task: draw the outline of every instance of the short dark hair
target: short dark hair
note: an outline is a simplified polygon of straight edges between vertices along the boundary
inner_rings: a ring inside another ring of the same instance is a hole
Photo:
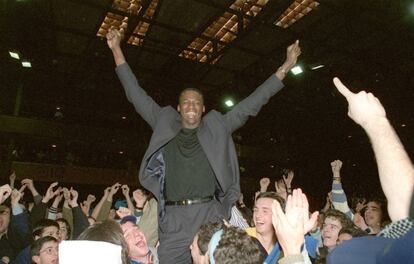
[[[59,225],[59,222],[64,223],[66,225],[67,233],[67,239],[70,239],[71,237],[71,231],[72,231],[70,226],[68,222],[65,218],[58,218],[57,220],[56,218],[56,223],[57,221]],[[59,228],[60,230],[60,225]]]
[[[189,87],[191,88],[186,88],[181,91],[179,95],[179,103],[181,99],[181,98],[184,93],[188,91],[192,91],[198,93],[200,96],[201,94],[202,101],[204,105],[204,96],[201,90],[198,90],[200,89]]]
[[[348,234],[352,236],[354,239],[354,237],[358,237],[367,236],[368,234],[368,233],[362,230],[356,226],[354,225],[355,226],[348,227],[344,227],[339,231],[338,236],[342,234]]]
[[[339,221],[341,224],[341,228],[348,228],[354,226],[353,222],[350,219],[346,214],[338,210],[334,209],[330,209],[325,212],[325,218],[324,216],[325,221],[327,218],[332,218]]]
[[[372,197],[369,199],[367,199],[366,205],[370,202],[375,202],[379,207],[381,211],[381,222],[380,224],[382,229],[384,227],[391,222],[390,219],[387,208],[387,200],[382,198],[376,197]],[[365,211],[367,207],[366,207],[361,211],[361,215],[364,216]]]
[[[44,236],[46,237],[39,238],[39,239],[34,241],[31,245],[30,252],[31,257],[35,256],[39,256],[41,249],[44,244],[48,242],[54,242],[58,243],[58,240],[55,238],[51,236]]]
[[[216,264],[253,264],[262,263],[263,261],[258,245],[255,242],[245,231],[235,227],[230,226],[224,228],[223,233],[219,242],[213,254]]]
[[[112,220],[107,220],[102,222],[98,222],[90,226],[80,234],[77,240],[101,241],[108,242],[116,245],[120,245],[122,248],[121,256],[122,258],[122,263],[125,264],[129,263],[128,258],[129,253],[127,244],[123,235],[123,232],[120,225],[116,222]]]
[[[35,239],[36,236],[41,236],[45,228],[52,226],[56,227],[59,231],[60,227],[59,225],[56,221],[48,219],[40,219],[42,220],[38,221],[33,229],[32,234],[33,239]]]
[[[208,249],[208,245],[214,233],[223,228],[223,224],[220,222],[216,223],[207,223],[202,225],[199,230],[197,234],[198,236],[197,244],[200,250],[199,250],[201,255],[205,255]]]
[[[269,198],[278,201],[281,206],[282,210],[285,211],[285,203],[286,203],[285,199],[275,192],[262,192],[257,196],[256,201],[262,198]]]

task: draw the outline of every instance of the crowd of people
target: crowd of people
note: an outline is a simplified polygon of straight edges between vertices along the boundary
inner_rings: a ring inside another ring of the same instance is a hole
[[[247,263],[414,263],[413,199],[414,177],[413,165],[386,116],[385,109],[375,96],[364,91],[354,94],[335,77],[333,81],[338,91],[348,102],[350,118],[365,130],[371,142],[378,166],[378,175],[386,199],[367,199],[350,206],[341,182],[342,160],[332,160],[332,190],[327,196],[327,204],[318,212],[309,213],[309,201],[300,188],[292,189],[294,171],[288,171],[281,179],[274,182],[274,190],[270,190],[270,178],[261,178],[252,209],[245,206],[240,188],[237,155],[230,135],[245,123],[249,116],[255,116],[266,102],[283,87],[282,81],[301,53],[298,41],[288,47],[286,60],[268,80],[225,115],[212,111],[204,115],[204,97],[198,89],[188,88],[181,93],[177,110],[170,107],[161,107],[152,100],[139,85],[127,63],[120,47],[122,32],[112,29],[108,31],[107,40],[117,66],[116,70],[129,101],[154,131],[140,168],[139,177],[142,187],[131,192],[129,185],[116,183],[105,189],[99,201],[93,194],[82,194],[86,199],[80,203],[77,190],[53,182],[43,195],[39,194],[32,179],[24,179],[17,183],[15,174],[10,175],[11,182],[0,187],[0,263],[34,263],[38,264],[63,263],[201,263]],[[24,191],[31,191],[33,202],[29,203],[22,200]],[[125,199],[114,201],[114,195],[120,191]]]

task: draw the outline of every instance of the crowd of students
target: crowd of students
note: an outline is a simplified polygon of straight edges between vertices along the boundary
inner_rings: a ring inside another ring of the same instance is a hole
[[[337,79],[333,79],[337,89],[347,99],[349,106],[348,115],[366,131],[371,141],[377,161],[380,182],[386,197],[385,201],[374,199],[358,203],[355,208],[349,208],[346,193],[341,184],[341,172],[342,163],[339,159],[332,162],[332,189],[326,206],[320,212],[310,213],[307,197],[301,190],[290,188],[295,174],[291,171],[275,184],[275,191],[269,191],[270,179],[264,178],[260,180],[260,190],[256,195],[252,210],[246,207],[242,197],[232,208],[232,217],[221,222],[202,225],[190,246],[193,263],[412,263],[414,259],[414,240],[412,197],[414,182],[414,171],[412,163],[386,117],[384,108],[376,97],[363,91],[357,94],[351,92]],[[159,263],[157,249],[159,245],[158,230],[158,201],[145,189],[135,189],[131,194],[128,185],[115,184],[105,189],[99,201],[91,194],[82,202],[78,201],[79,193],[74,189],[61,186],[56,182],[51,184],[43,195],[39,194],[32,179],[22,179],[19,184],[15,181],[16,175],[12,174],[10,183],[0,186],[0,263],[34,263],[38,264],[75,263]],[[33,204],[22,201],[24,191],[30,191],[33,197]],[[113,197],[120,190],[125,200],[114,202]]]

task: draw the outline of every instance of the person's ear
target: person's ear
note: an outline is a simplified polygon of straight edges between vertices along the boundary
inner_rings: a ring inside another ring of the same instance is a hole
[[[180,105],[178,103],[177,107],[177,111],[180,112],[181,108],[180,110]]]
[[[203,109],[202,111],[204,114],[205,110],[205,106],[203,104]]]
[[[41,263],[40,262],[40,256],[34,255],[36,256],[32,256],[32,261],[37,264]]]

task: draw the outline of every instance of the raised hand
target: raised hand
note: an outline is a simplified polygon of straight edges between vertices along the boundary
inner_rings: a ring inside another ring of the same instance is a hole
[[[292,195],[289,195],[286,204],[286,212],[284,213],[279,203],[275,200],[272,205],[272,220],[278,240],[286,257],[288,255],[300,254],[302,245],[304,242],[304,235],[312,229],[317,224],[318,211],[312,214],[311,218],[309,218],[309,206],[305,193],[304,195],[300,189],[295,189]]]
[[[108,196],[111,190],[111,187],[106,187],[108,188],[105,188],[104,192],[104,196]]]
[[[118,183],[114,183],[116,184],[112,185],[110,190],[109,195],[113,196],[113,195],[117,193],[117,192],[121,186],[122,185]]]
[[[335,77],[333,81],[338,91],[345,97],[348,102],[348,116],[352,119],[358,124],[365,128],[369,127],[369,124],[380,119],[386,118],[386,113],[384,108],[378,99],[371,93],[366,93],[364,90],[356,94],[350,91],[339,79]]]
[[[69,191],[70,193],[70,197],[71,197],[69,201],[69,205],[73,208],[78,206],[77,200],[78,198],[78,193],[75,189],[71,188]]]
[[[121,31],[112,27],[111,27],[106,35],[107,42],[108,46],[110,49],[119,48],[120,46],[120,42],[122,38],[122,34],[123,30],[121,28]]]
[[[143,193],[141,189],[138,189],[133,192],[133,198],[135,202],[137,207],[139,208],[143,208],[147,200],[147,196]]]
[[[266,177],[264,178],[262,178],[259,183],[260,183],[260,192],[266,192],[270,183],[270,179]]]
[[[288,194],[287,191],[285,184],[284,185],[283,180],[278,180],[276,181],[275,182],[275,189],[277,194],[285,199],[287,199]]]
[[[122,185],[121,188],[122,192],[125,197],[129,197],[129,192],[130,190],[128,185]]]
[[[1,204],[11,195],[12,191],[12,189],[9,184],[5,184],[5,185],[0,186],[0,204]]]
[[[64,187],[62,190],[64,199],[66,200],[64,201],[69,201],[70,199],[70,192],[68,188]]]
[[[13,206],[17,206],[20,200],[23,196],[24,195],[23,191],[17,190],[18,189],[13,189],[10,196],[11,200],[11,205]],[[23,187],[22,187],[22,189],[25,189]]]
[[[335,175],[339,174],[343,164],[341,160],[335,160],[331,162],[331,166],[333,174]]]
[[[16,174],[14,170],[9,177],[10,183],[10,187],[13,188],[14,188],[14,184],[16,179]]]
[[[353,220],[354,224],[362,230],[366,230],[368,227],[364,219],[361,215],[360,213],[356,213],[355,215],[354,213],[354,217]]]
[[[301,49],[299,45],[299,40],[296,40],[294,43],[287,47],[286,55],[286,59],[285,64],[290,65],[290,68],[294,66],[296,64],[297,60],[301,53]]]
[[[48,188],[42,200],[43,203],[48,203],[50,200],[51,199],[58,194],[59,194],[60,190],[59,188],[55,190],[53,190],[58,184],[58,182],[53,182]]]
[[[96,197],[94,195],[90,194],[88,194],[86,201],[87,202],[91,205],[95,200],[96,202]]]
[[[362,209],[364,209],[367,205],[366,200],[364,197],[362,200],[357,202],[355,210],[358,213],[360,213]]]
[[[289,170],[286,176],[286,174],[283,175],[283,180],[285,184],[287,189],[289,190],[291,187],[291,183],[294,177],[294,172],[291,170]]]

